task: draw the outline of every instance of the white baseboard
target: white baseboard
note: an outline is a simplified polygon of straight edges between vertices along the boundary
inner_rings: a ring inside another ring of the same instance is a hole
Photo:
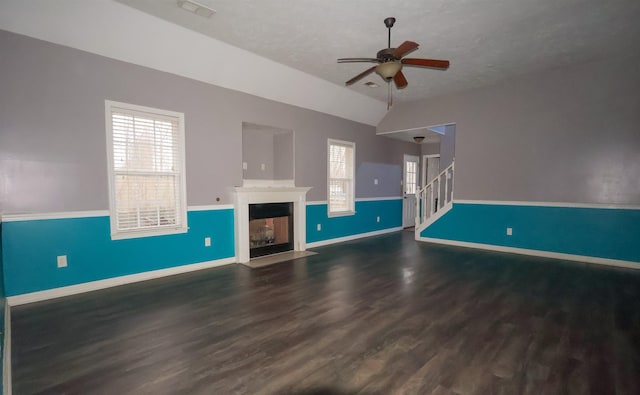
[[[417,237],[415,240],[433,243],[461,247],[511,253],[556,259],[575,261],[585,263],[595,264],[634,269],[640,269],[640,262],[627,261],[596,257],[570,254],[520,248],[468,242],[424,237]]]
[[[9,306],[14,306],[42,301],[82,293],[133,283],[179,274],[200,270],[216,267],[237,262],[236,256],[222,259],[191,264],[156,270],[95,281],[52,289],[7,297],[7,302]]]
[[[385,234],[403,230],[403,227],[395,227],[371,232],[358,234],[342,237],[330,239],[309,243],[306,244],[306,248],[312,248],[317,247],[348,241],[354,240],[362,238]]]
[[[4,320],[5,326],[4,330],[3,359],[3,373],[2,371],[3,379],[3,395],[12,395],[12,381],[11,358],[11,319],[10,306],[6,300],[5,302],[5,315]]]

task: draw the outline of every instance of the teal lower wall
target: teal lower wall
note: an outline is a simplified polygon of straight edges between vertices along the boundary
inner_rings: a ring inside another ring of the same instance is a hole
[[[110,222],[108,216],[78,218],[10,221],[2,223],[2,272],[4,279],[4,292],[6,296],[12,296],[184,265],[234,257],[235,252],[233,208],[220,210],[188,211],[189,232],[183,234],[116,240],[110,239]],[[308,205],[306,209],[307,221],[307,243],[332,239],[398,227],[402,226],[402,199],[356,202],[356,215],[327,218],[327,204]],[[58,255],[67,255],[68,267],[57,268]],[[204,237],[211,237],[212,247],[204,247]],[[317,232],[317,224],[321,224],[322,230]],[[380,222],[375,221],[379,215]]]
[[[422,237],[434,238],[570,254],[627,261],[640,262],[640,209],[617,209],[535,206],[454,203],[453,209],[421,233]],[[513,236],[506,236],[506,227],[512,227]]]
[[[3,222],[2,238],[5,290],[7,296],[11,296],[160,269],[226,258],[234,257],[234,209],[220,209],[222,210],[188,211],[188,233],[121,240],[111,240],[109,216],[100,217]],[[67,255],[68,267],[57,268],[58,255]],[[211,237],[212,247],[204,247],[204,237]]]
[[[334,217],[328,218],[327,203],[319,204],[307,205],[306,214],[306,224],[307,222],[306,235],[307,243],[311,243],[360,234],[394,228],[402,226],[402,198],[388,200],[356,201],[355,208],[356,213],[353,215]],[[317,224],[321,224],[321,231],[317,230]],[[381,222],[376,222],[379,215]]]

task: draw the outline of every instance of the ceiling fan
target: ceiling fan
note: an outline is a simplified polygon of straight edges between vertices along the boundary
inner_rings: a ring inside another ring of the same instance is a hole
[[[404,56],[416,50],[419,46],[416,42],[406,41],[396,48],[391,48],[391,30],[396,20],[394,17],[389,17],[384,20],[385,25],[388,29],[388,47],[379,51],[375,58],[343,58],[337,59],[338,63],[353,63],[357,62],[372,63],[378,64],[357,75],[350,80],[346,81],[345,85],[349,86],[373,72],[377,73],[389,84],[388,109],[391,105],[391,90],[390,81],[393,80],[398,89],[404,89],[408,84],[406,78],[402,72],[402,66],[419,67],[423,67],[446,70],[451,63],[447,60],[442,60],[415,58],[404,58]]]

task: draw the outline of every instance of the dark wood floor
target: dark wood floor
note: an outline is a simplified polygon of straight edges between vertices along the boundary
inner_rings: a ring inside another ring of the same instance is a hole
[[[627,270],[416,243],[409,232],[398,233],[316,249],[321,254],[256,270],[236,265],[13,308],[13,394],[318,394],[640,394],[640,271]]]

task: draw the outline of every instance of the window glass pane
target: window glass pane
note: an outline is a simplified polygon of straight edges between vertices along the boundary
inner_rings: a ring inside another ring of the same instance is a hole
[[[406,193],[411,194],[415,194],[417,186],[417,163],[408,161],[406,163],[405,187]]]
[[[131,171],[163,171],[167,172],[176,171],[178,161],[177,150],[178,127],[177,122],[172,122],[161,120],[155,120],[134,115],[114,112],[112,126],[114,163],[115,169],[127,169]]]
[[[354,170],[354,146],[349,143],[344,143],[336,144],[330,143],[328,157],[329,165],[328,200],[329,212],[348,212],[354,210],[353,184]]]
[[[345,211],[349,210],[349,201],[348,197],[349,185],[349,181],[345,180],[330,180],[330,202],[332,211]]]
[[[176,198],[177,182],[177,176],[139,175],[130,175],[122,174],[115,177],[117,216],[118,229],[131,229],[157,226],[176,225],[178,218],[178,214]]]
[[[342,178],[346,177],[347,172],[346,165],[346,147],[341,146],[331,145],[330,160],[330,178]]]

